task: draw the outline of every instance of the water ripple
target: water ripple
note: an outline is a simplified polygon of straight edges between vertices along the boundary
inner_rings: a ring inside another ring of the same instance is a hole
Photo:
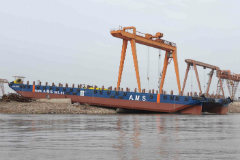
[[[54,160],[65,159],[111,159],[115,160],[122,159],[189,159],[239,159],[240,155],[240,114],[220,115],[204,115],[200,116],[180,115],[158,114],[150,114],[104,115],[12,115],[0,114],[0,156],[2,160],[13,159],[35,159],[50,159]]]

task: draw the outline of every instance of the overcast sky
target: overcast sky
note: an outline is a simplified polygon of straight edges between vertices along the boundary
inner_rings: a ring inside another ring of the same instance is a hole
[[[186,67],[185,59],[192,59],[218,66],[224,70],[230,70],[235,73],[240,74],[240,49],[239,45],[240,39],[240,10],[239,12],[240,1],[234,0],[225,1],[221,0],[126,0],[89,0],[85,1],[81,0],[9,0],[0,0],[0,78],[5,78],[12,82],[14,75],[24,76],[31,82],[39,80],[50,83],[87,84],[101,86],[116,86],[121,53],[122,40],[114,37],[110,33],[110,29],[115,29],[121,26],[135,26],[139,32],[154,34],[159,31],[164,34],[163,39],[176,43],[178,50],[178,61],[182,88]],[[129,42],[126,57],[122,79],[121,87],[125,88],[130,87],[132,91],[137,85],[130,44]],[[147,53],[148,47],[137,44],[137,51],[141,83],[142,88],[148,89],[147,72]],[[157,89],[158,85],[158,50],[150,47],[150,74],[149,89]],[[169,93],[171,89],[178,93],[173,62],[168,67],[164,89]],[[196,80],[195,73],[190,71],[185,91],[191,91],[191,83],[192,85],[192,91],[199,91]],[[211,70],[208,69],[204,70],[198,66],[198,70],[203,91],[208,79],[207,73]],[[210,89],[210,93],[216,93],[217,79],[215,75]],[[12,90],[5,86],[6,92],[12,92]],[[228,95],[227,87],[225,82],[225,93]],[[161,69],[164,58],[162,56]],[[164,56],[164,51],[160,52]]]

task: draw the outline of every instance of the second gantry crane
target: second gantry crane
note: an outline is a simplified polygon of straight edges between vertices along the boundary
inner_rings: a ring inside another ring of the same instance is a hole
[[[211,69],[211,72],[209,73],[209,77],[207,89],[205,94],[208,98],[210,96],[209,93],[210,86],[214,71],[216,70],[216,76],[218,79],[216,94],[218,97],[222,91],[223,98],[224,97],[225,97],[223,86],[224,80],[226,80],[226,82],[229,92],[231,100],[232,99],[234,99],[237,89],[238,85],[240,81],[240,74],[235,74],[230,72],[232,71],[228,70],[220,70],[220,68],[219,67],[208,64],[201,62],[189,59],[186,59],[185,62],[187,63],[187,67],[184,80],[182,91],[181,93],[183,94],[184,92],[185,87],[188,74],[190,67],[191,66],[195,67],[194,68],[197,80],[200,93],[200,95],[202,95],[202,91],[198,73],[197,68],[197,66],[201,66],[205,69],[207,68]]]

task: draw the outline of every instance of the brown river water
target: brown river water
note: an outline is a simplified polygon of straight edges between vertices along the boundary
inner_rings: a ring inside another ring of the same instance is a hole
[[[49,114],[43,115],[28,115],[6,114],[0,114],[0,160],[16,159],[17,160],[43,160],[47,159],[56,160],[67,160],[82,159],[86,160],[97,159],[109,159],[113,160],[132,159],[136,160],[141,159],[182,159],[186,160],[199,159],[240,159],[240,114],[218,115],[181,115],[159,114],[131,114],[109,115],[55,115]]]

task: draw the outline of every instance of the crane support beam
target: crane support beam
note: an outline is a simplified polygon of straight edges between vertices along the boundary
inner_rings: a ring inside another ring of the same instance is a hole
[[[185,62],[188,63],[193,64],[194,61],[195,65],[205,67],[207,68],[216,70],[217,66],[215,66],[201,62],[189,59],[186,59]]]
[[[184,89],[185,89],[186,82],[188,75],[190,67],[190,64],[188,62],[187,67],[184,80],[182,91],[182,95],[184,93]]]
[[[131,44],[133,57],[135,69],[137,82],[138,84],[138,88],[140,94],[141,92],[141,87],[139,73],[138,62],[137,58],[136,47],[135,40],[133,39],[131,39],[130,43],[131,41]]]
[[[169,60],[168,56],[168,52],[166,50],[165,56],[163,70],[161,82],[160,89],[159,93],[162,94],[163,84],[164,86],[164,81],[166,73],[166,72],[168,65],[168,58]]]
[[[159,39],[155,40],[151,39],[141,36],[137,35],[136,32],[136,28],[134,27],[124,27],[124,29],[123,30],[111,31],[112,36],[123,39],[130,40],[134,38],[136,42],[137,43],[142,44],[148,46],[150,46],[154,48],[161,49],[167,51],[171,51],[176,50],[176,44],[175,44],[171,42],[165,41],[167,40]],[[126,32],[126,29],[133,29],[133,33]]]
[[[178,88],[179,93],[181,93],[180,77],[179,74],[178,62],[177,57],[177,50],[173,50],[172,52],[173,58],[175,69],[176,76]]]
[[[232,71],[229,70],[219,70],[221,78],[226,79],[237,82],[238,81],[240,81],[240,74],[235,74],[230,72]]]
[[[223,97],[225,97],[223,88],[220,74],[220,70],[217,66],[216,69],[218,74],[220,85],[222,91]]]
[[[8,83],[10,82],[6,79],[0,79],[0,90],[3,96],[5,94],[4,91],[4,83]]]
[[[10,82],[6,79],[0,79],[0,83],[8,83]]]
[[[121,81],[122,73],[125,59],[127,46],[128,41],[127,40],[123,40],[122,50],[121,55],[121,59],[119,68],[119,72],[117,86],[117,90],[118,92],[119,88]]]
[[[201,94],[202,94],[201,86],[200,83],[197,69],[195,62],[196,61],[192,61],[193,63],[194,68],[197,80],[199,89]]]
[[[207,97],[209,92],[209,91],[212,78],[214,70],[213,68],[210,73],[209,82],[208,80],[208,85],[206,93]]]

